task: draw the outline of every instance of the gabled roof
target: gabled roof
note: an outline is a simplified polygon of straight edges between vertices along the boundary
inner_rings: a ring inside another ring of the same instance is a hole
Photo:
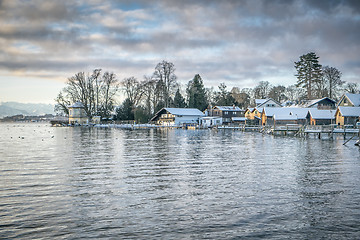
[[[215,109],[216,108],[222,111],[243,111],[243,110],[236,106],[214,106],[213,108]]]
[[[339,106],[338,109],[339,112],[340,110],[341,115],[345,117],[359,117],[360,115],[360,107],[347,107]]]
[[[174,115],[180,116],[178,115],[185,116],[204,116],[204,112],[203,114],[199,109],[193,108],[162,108],[164,109],[170,113]]]
[[[260,100],[266,100],[264,101],[255,107],[265,107],[266,103],[270,102],[271,101],[272,101],[280,107],[282,106],[280,103],[271,98],[266,98],[268,99],[257,99]]]
[[[150,121],[154,121],[159,115],[165,112],[168,112],[176,116],[191,116],[202,117],[206,115],[198,109],[194,108],[163,108],[157,112],[151,119]]]
[[[360,105],[360,94],[356,94],[346,93],[345,95],[355,107],[359,107]]]
[[[258,106],[265,102],[267,99],[255,99],[255,103],[257,107]]]
[[[84,104],[80,102],[77,102],[72,105],[67,107],[70,108],[84,108]]]
[[[337,102],[327,97],[323,97],[325,98],[319,99],[310,100],[306,105],[306,107],[311,107],[317,104],[322,101],[327,100],[335,104],[333,105],[337,104],[335,103]]]
[[[334,119],[335,117],[336,110],[320,110],[316,108],[313,108],[309,110],[309,112],[310,116],[314,119]]]
[[[263,110],[263,114],[265,114],[265,116],[270,117],[277,116],[278,118],[283,115],[283,119],[286,116],[293,116],[291,115],[297,116],[297,119],[305,119],[309,110],[309,108],[300,108],[282,107],[265,107]]]
[[[248,109],[250,113],[251,112],[256,108],[252,108],[250,107],[245,110],[247,111]]]

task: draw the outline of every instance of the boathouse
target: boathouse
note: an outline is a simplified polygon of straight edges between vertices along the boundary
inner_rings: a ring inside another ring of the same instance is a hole
[[[254,108],[247,108],[245,112],[246,124],[251,125],[260,125],[261,119],[261,113],[263,109],[264,108],[260,108],[256,107]]]
[[[326,125],[335,124],[335,116],[336,110],[320,110],[316,108],[313,108],[309,110],[306,118],[307,118],[308,123],[311,125]]]
[[[88,117],[85,111],[85,108],[82,102],[77,102],[72,105],[68,107],[69,113],[69,124],[87,124],[88,122]]]
[[[204,116],[206,117],[201,117],[200,120],[200,126],[204,128],[215,127],[213,126],[218,126],[222,125],[222,119],[221,117],[213,116],[209,117],[211,116]]]
[[[283,107],[279,108],[269,107],[265,107],[262,112],[261,115],[261,121],[262,125],[286,124],[300,124],[304,125],[306,122],[306,117],[309,110],[309,108],[297,108]]]
[[[224,124],[228,124],[232,122],[232,118],[237,117],[244,117],[244,113],[245,111],[234,105],[232,106],[215,106],[207,111],[208,112],[208,116],[212,117],[216,116],[217,117],[221,117],[222,119],[222,123]]]
[[[199,123],[199,119],[205,115],[199,110],[194,108],[164,108],[162,109],[156,113],[150,121],[154,122],[158,125],[167,126],[176,126],[178,127],[186,125],[198,125]]]
[[[336,115],[335,113],[336,119],[336,124],[340,126],[347,125],[356,125],[356,123],[360,121],[360,107],[349,107],[339,106],[336,111]]]

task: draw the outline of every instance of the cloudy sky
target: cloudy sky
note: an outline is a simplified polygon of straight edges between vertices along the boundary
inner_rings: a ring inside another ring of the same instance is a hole
[[[201,75],[206,86],[218,86],[221,81],[228,86],[253,87],[261,81],[268,81],[272,84],[290,85],[296,83],[294,63],[302,55],[312,51],[316,52],[322,65],[327,65],[338,68],[343,74],[343,80],[360,83],[360,1],[312,0],[307,1],[277,0],[225,0],[139,1],[119,1],[89,0],[78,1],[0,0],[0,102],[11,101],[41,103],[52,103],[58,92],[64,87],[67,78],[80,71],[91,72],[95,67],[116,73],[119,80],[133,75],[141,81],[144,75],[151,75],[157,62],[166,60],[174,63],[179,83],[186,84],[197,72]]]

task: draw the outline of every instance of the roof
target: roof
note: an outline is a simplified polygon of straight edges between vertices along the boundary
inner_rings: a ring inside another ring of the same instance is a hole
[[[267,99],[255,99],[255,102],[256,106],[263,104]]]
[[[277,116],[278,118],[281,116],[286,117],[284,116],[289,116],[293,115],[297,116],[297,119],[305,119],[309,110],[309,108],[301,108],[283,107],[266,107],[263,109],[263,113],[268,117]]]
[[[346,93],[345,95],[351,102],[355,107],[359,107],[360,105],[360,94],[356,94]]]
[[[176,116],[191,116],[202,117],[206,115],[198,109],[194,108],[163,108],[157,112],[150,120],[150,121],[154,121],[159,115],[166,111],[167,112]]]
[[[192,108],[162,108],[164,109],[170,113],[174,115],[189,116],[204,116],[204,113],[199,110],[200,109]]]
[[[232,121],[246,121],[246,118],[244,117],[232,117]]]
[[[255,109],[250,107],[245,110],[249,110],[249,112],[251,112]]]
[[[336,110],[321,110],[314,108],[309,110],[309,113],[313,119],[334,119],[335,117]]]
[[[342,116],[347,117],[359,117],[360,115],[360,107],[347,107],[339,106],[338,109],[340,112]]]
[[[259,100],[264,100],[264,101],[256,106],[257,107],[265,107],[264,105],[269,102],[272,101],[277,105],[279,106],[277,107],[281,107],[282,105],[278,102],[271,98],[266,98],[268,99],[261,99]]]
[[[316,99],[308,101],[306,105],[306,107],[311,107],[317,104],[322,101],[327,100],[335,104],[333,105],[337,104],[335,103],[337,102],[327,97],[325,97],[321,99]]]
[[[274,120],[297,120],[299,119],[297,115],[274,115]]]
[[[243,110],[236,106],[214,106],[214,108],[216,108],[222,111],[243,111]]]
[[[84,104],[80,102],[77,102],[72,105],[67,108],[84,108]]]

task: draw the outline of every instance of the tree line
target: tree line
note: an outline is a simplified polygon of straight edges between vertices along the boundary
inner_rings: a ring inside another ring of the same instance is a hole
[[[102,73],[102,69],[95,69],[90,75],[80,72],[69,78],[65,88],[57,95],[55,111],[68,114],[68,106],[76,102],[83,102],[88,117],[99,116],[116,120],[134,120],[141,123],[146,122],[158,111],[164,107],[189,108],[196,108],[203,111],[210,106],[219,105],[235,105],[244,109],[254,105],[254,99],[272,98],[279,102],[290,101],[294,103],[304,100],[327,97],[337,100],[343,92],[357,93],[359,89],[357,83],[346,83],[341,79],[342,73],[334,67],[322,66],[319,62],[319,58],[315,53],[311,52],[300,57],[294,64],[297,80],[296,84],[288,86],[271,84],[267,81],[262,81],[253,88],[244,88],[234,87],[229,91],[225,83],[220,83],[217,89],[205,87],[202,78],[198,73],[188,82],[184,91],[177,81],[176,69],[173,63],[164,60],[156,65],[153,74],[146,76],[141,81],[134,77],[129,77],[119,81],[114,73],[106,72]],[[119,106],[115,99],[117,95],[122,90],[126,98]]]

